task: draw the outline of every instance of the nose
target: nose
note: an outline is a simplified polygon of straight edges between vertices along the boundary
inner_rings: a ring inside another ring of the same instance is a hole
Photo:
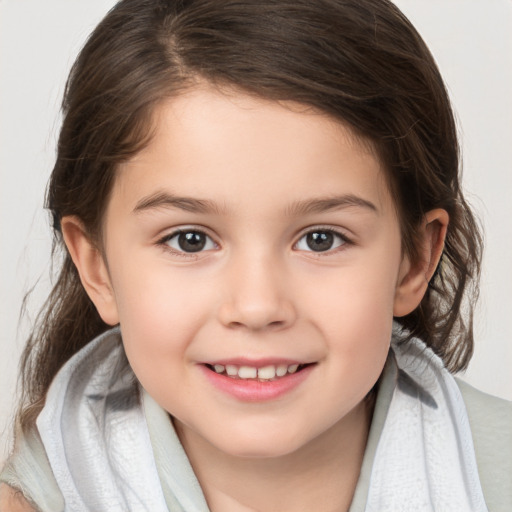
[[[292,299],[289,280],[283,266],[268,258],[252,255],[232,263],[228,272],[228,277],[224,282],[227,288],[222,292],[223,299],[218,311],[219,319],[222,324],[231,328],[244,328],[255,331],[284,329],[293,324],[296,318],[296,311]]]

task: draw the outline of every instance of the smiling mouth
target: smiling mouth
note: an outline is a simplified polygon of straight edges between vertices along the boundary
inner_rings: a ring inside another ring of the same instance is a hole
[[[214,365],[208,364],[204,365],[210,370],[217,374],[225,376],[235,380],[248,380],[264,382],[272,382],[301,371],[315,363],[306,363],[306,364],[274,365],[269,365],[258,368],[249,366],[226,364],[228,365],[216,364]]]

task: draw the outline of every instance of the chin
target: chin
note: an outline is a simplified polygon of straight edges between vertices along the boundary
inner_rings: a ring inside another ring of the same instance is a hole
[[[265,445],[256,445],[256,443],[249,443],[232,446],[234,445],[229,446],[227,450],[223,450],[233,457],[251,459],[267,459],[283,457],[288,455],[296,451],[298,447],[294,446],[285,447],[281,443],[278,447],[272,443],[268,443]]]
[[[248,432],[243,437],[238,433],[233,432],[218,442],[213,442],[218,449],[231,456],[242,458],[263,459],[283,457],[292,454],[309,443],[309,439],[295,434],[289,431],[277,434],[270,429],[265,432],[258,432],[253,434]]]

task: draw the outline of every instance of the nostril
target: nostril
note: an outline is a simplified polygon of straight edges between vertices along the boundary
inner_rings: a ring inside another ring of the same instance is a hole
[[[255,331],[276,330],[282,328],[286,326],[286,321],[281,321],[261,322],[245,322],[233,321],[228,324],[228,327],[235,329],[248,328]]]
[[[229,323],[228,326],[232,328],[239,328],[244,327],[244,324],[241,322],[235,321],[233,321]]]
[[[223,325],[235,329],[242,327],[255,331],[272,330],[282,329],[293,324],[295,320],[296,316],[295,310],[291,304],[286,301],[263,300],[263,297],[244,298],[232,299],[227,301],[219,306],[218,314],[218,318]]]

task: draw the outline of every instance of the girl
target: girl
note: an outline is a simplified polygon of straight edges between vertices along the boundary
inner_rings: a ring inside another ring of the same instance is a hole
[[[2,472],[4,509],[87,511],[291,511],[508,510],[512,506],[510,404],[486,396],[454,380],[449,373],[466,368],[472,353],[471,315],[482,248],[477,226],[459,188],[457,134],[445,88],[428,49],[403,15],[386,0],[249,1],[217,0],[123,0],[101,21],[77,59],[67,85],[58,154],[47,195],[58,243],[65,246],[62,270],[37,328],[28,342],[22,362],[25,402],[19,413],[15,451]]]

